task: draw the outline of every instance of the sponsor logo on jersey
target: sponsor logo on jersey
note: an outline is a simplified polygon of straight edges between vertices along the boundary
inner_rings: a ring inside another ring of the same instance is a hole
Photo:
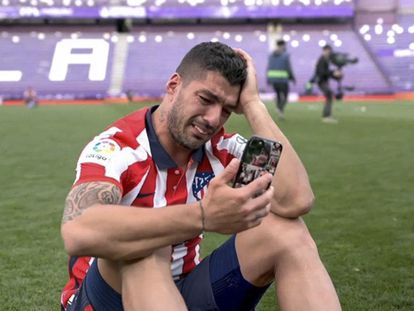
[[[87,159],[94,159],[98,160],[107,161],[108,159],[108,157],[98,154],[88,154],[84,157]]]
[[[86,147],[84,151],[84,155],[80,158],[80,162],[86,162],[90,163],[103,164],[110,159],[115,152],[120,150],[120,147],[113,140],[107,139],[102,139],[96,142],[92,142]]]
[[[197,172],[195,176],[193,181],[192,188],[193,195],[197,200],[201,200],[205,193],[207,189],[209,183],[214,177],[214,173],[212,172]]]
[[[94,145],[93,149],[96,153],[109,155],[117,150],[117,145],[113,142],[109,140],[103,140],[98,142]]]

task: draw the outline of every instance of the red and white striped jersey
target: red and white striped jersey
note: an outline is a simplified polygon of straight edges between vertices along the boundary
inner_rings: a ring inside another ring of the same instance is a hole
[[[209,183],[214,176],[218,175],[234,156],[240,158],[244,149],[246,141],[243,137],[237,134],[225,134],[223,128],[201,148],[194,151],[186,170],[179,168],[161,145],[155,133],[151,119],[151,114],[158,106],[147,108],[137,111],[117,121],[86,145],[80,156],[76,170],[77,174],[74,186],[87,182],[98,181],[105,181],[113,183],[122,190],[122,199],[121,204],[139,208],[163,208],[171,205],[191,203],[200,200],[204,195]],[[201,235],[173,246],[171,265],[172,274],[175,280],[190,272],[200,261],[199,255],[200,243],[203,237]],[[80,285],[93,259],[89,257],[74,257],[69,260],[70,281],[66,284],[62,294],[62,302],[64,306]]]

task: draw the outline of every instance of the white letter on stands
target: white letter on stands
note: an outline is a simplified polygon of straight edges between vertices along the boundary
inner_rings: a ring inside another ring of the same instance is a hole
[[[22,78],[23,73],[21,71],[15,70],[0,70],[0,82],[17,82],[21,80]]]
[[[109,43],[103,39],[63,39],[57,43],[54,54],[52,64],[50,69],[49,78],[52,81],[64,81],[66,77],[69,64],[85,64],[89,65],[89,73],[88,77],[90,81],[103,81],[105,78],[109,52]],[[89,53],[72,53],[72,49],[85,49],[92,51]]]

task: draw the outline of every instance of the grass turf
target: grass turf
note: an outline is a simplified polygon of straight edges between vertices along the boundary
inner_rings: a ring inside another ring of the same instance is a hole
[[[289,104],[286,114],[287,120],[279,123],[294,145],[307,167],[317,199],[315,208],[305,219],[318,245],[321,256],[336,285],[344,310],[414,310],[414,233],[413,229],[414,209],[414,156],[414,107],[412,103],[336,103],[334,112],[341,122],[335,125],[320,123],[321,104]],[[66,258],[59,235],[59,228],[64,199],[73,180],[76,161],[83,145],[111,122],[142,105],[79,106],[42,106],[32,110],[22,107],[0,107],[0,183],[1,187],[0,206],[0,310],[58,310],[60,291],[67,279]],[[242,116],[233,116],[226,129],[249,136],[250,131]],[[270,289],[256,310],[279,310],[275,306],[274,291]],[[220,235],[209,234],[204,244],[204,255],[226,238]],[[273,104],[268,103],[269,110],[275,116]]]

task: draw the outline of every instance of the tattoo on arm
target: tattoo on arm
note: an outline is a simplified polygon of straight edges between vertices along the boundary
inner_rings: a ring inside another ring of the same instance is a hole
[[[82,214],[84,210],[95,204],[118,204],[121,200],[121,191],[118,187],[113,184],[105,182],[91,182],[87,183],[81,184],[72,189],[68,195],[66,199],[62,223],[65,223],[73,219]]]

